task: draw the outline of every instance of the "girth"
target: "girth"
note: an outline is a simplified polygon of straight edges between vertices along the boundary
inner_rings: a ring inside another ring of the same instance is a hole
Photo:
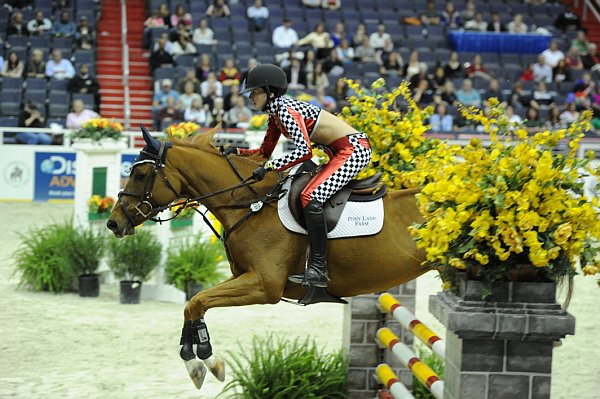
[[[382,181],[382,175],[380,172],[364,179],[352,180],[344,187],[331,197],[323,206],[326,219],[328,232],[332,231],[336,226],[345,206],[348,201],[357,202],[367,202],[374,201],[384,196],[387,191],[387,187]],[[304,218],[300,195],[303,190],[320,169],[315,163],[310,160],[303,163],[298,169],[292,181],[288,198],[288,204],[291,213],[295,219],[302,227],[306,228]]]

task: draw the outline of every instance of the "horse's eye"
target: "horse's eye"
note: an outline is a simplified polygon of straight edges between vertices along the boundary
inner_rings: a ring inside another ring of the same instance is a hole
[[[135,174],[134,172],[134,178],[136,181],[140,181],[144,180],[145,176],[145,174],[140,172],[136,172]]]

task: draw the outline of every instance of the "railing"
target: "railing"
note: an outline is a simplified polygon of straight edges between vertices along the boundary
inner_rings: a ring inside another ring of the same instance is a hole
[[[124,92],[123,96],[124,108],[124,126],[128,127],[130,126],[131,108],[130,102],[129,81],[130,70],[129,69],[129,52],[127,40],[127,36],[128,32],[127,27],[127,17],[126,0],[121,0],[121,32],[122,52],[123,84]]]

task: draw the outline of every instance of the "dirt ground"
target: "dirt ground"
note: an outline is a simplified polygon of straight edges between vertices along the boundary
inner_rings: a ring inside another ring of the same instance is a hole
[[[196,390],[186,374],[184,366],[178,355],[178,345],[183,309],[181,305],[150,301],[135,305],[119,305],[117,285],[102,285],[100,298],[81,298],[75,294],[56,295],[45,293],[34,293],[17,288],[18,277],[13,276],[12,254],[19,244],[16,232],[24,232],[30,227],[68,218],[72,211],[72,205],[35,203],[0,203],[0,213],[2,217],[0,267],[0,398],[216,398],[224,385],[208,375],[202,391]],[[265,335],[271,332],[291,337],[313,336],[327,350],[337,350],[342,346],[343,305],[321,304],[306,308],[282,304],[211,310],[206,316],[215,353],[248,350],[253,335]],[[596,302],[600,291],[593,278],[577,278],[574,296],[569,310],[577,319],[577,334],[563,339],[563,345],[554,351],[552,398],[561,399],[574,398],[589,399],[600,398],[600,346],[595,343],[600,316]],[[439,280],[429,273],[417,281],[417,316],[443,337],[444,329],[427,311],[427,297],[439,290]]]

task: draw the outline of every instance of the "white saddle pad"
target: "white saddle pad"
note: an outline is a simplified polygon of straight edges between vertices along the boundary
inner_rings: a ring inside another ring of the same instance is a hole
[[[336,226],[328,235],[328,239],[337,238],[372,235],[377,233],[383,228],[384,214],[383,200],[379,199],[371,202],[347,202]],[[288,193],[278,201],[278,211],[279,217],[283,225],[289,230],[298,233],[308,235],[307,231],[297,223],[289,209],[288,202]],[[284,184],[283,188],[289,190],[291,183],[291,179]],[[290,173],[294,173],[299,166],[295,166]]]

